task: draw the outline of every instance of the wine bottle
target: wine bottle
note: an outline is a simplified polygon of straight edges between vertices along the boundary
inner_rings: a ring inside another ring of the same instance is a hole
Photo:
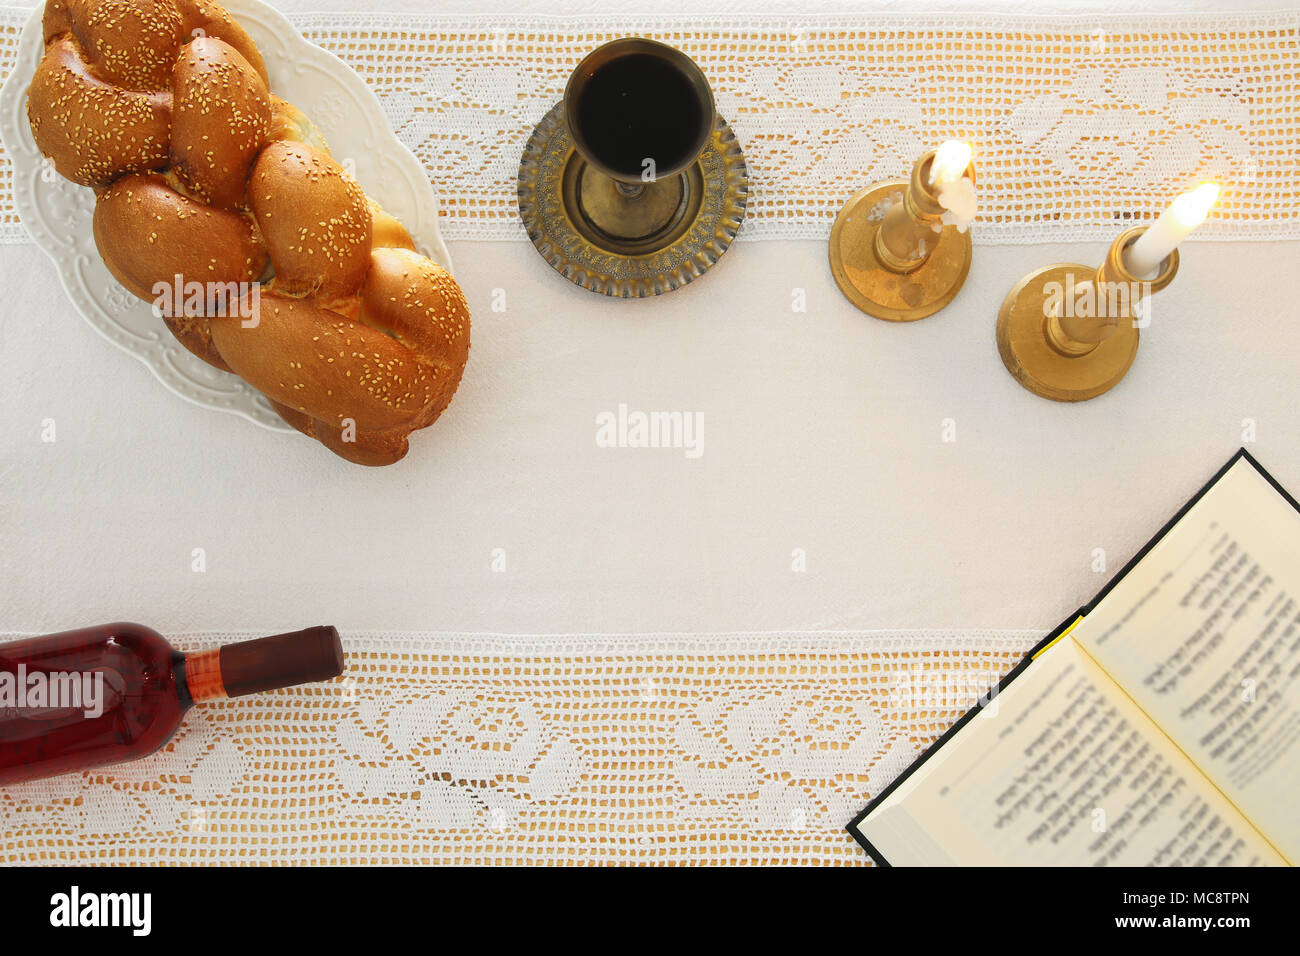
[[[336,677],[343,672],[344,656],[336,628],[319,626],[187,654],[180,653],[158,632],[138,624],[115,623],[0,644],[0,786],[140,758],[158,750],[173,736],[187,710],[196,702],[243,695]]]

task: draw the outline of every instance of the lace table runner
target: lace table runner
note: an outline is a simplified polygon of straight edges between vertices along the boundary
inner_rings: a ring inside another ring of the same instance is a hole
[[[602,636],[494,637],[446,634],[344,635],[348,669],[338,681],[194,707],[176,737],[158,755],[112,768],[0,788],[0,862],[9,864],[716,863],[862,864],[868,859],[843,830],[846,823],[1021,657],[1039,633],[902,631],[827,635]],[[183,650],[214,646],[238,636],[207,634],[175,641]]]
[[[1223,202],[1198,239],[1275,239],[1300,237],[1300,130],[1294,102],[1300,85],[1300,11],[1271,14],[1028,17],[1015,15],[833,16],[714,18],[419,17],[371,14],[296,14],[289,17],[309,39],[340,56],[377,91],[397,135],[421,158],[441,198],[445,236],[450,239],[525,239],[514,206],[519,155],[532,127],[559,98],[567,76],[585,52],[609,39],[632,32],[661,38],[694,56],[712,80],[718,104],[745,149],[752,177],[749,209],[740,237],[760,239],[825,238],[843,200],[876,179],[903,177],[919,154],[947,137],[962,137],[976,144],[982,208],[976,241],[1014,243],[1112,238],[1123,221],[1152,215],[1191,183],[1214,177],[1227,188]],[[0,241],[26,239],[14,215],[8,165],[0,163]],[[9,71],[25,11],[0,8],[0,70]]]

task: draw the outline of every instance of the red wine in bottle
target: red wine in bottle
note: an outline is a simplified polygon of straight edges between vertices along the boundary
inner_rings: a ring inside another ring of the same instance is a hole
[[[113,623],[0,645],[0,786],[140,758],[158,750],[173,736],[188,708],[198,701],[237,696],[337,677],[345,665],[339,636],[334,627],[321,626],[224,646],[214,650],[182,654],[156,631],[138,624]]]

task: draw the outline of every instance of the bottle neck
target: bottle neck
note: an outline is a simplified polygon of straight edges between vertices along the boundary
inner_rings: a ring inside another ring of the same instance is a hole
[[[178,677],[183,677],[177,683],[185,687],[191,702],[197,703],[206,700],[223,698],[228,696],[223,680],[220,662],[220,648],[185,654],[177,669]]]
[[[317,626],[298,631],[225,645],[220,648],[178,655],[172,659],[176,687],[186,706],[200,701],[241,696],[337,677],[343,672],[344,658],[340,639],[335,627]]]

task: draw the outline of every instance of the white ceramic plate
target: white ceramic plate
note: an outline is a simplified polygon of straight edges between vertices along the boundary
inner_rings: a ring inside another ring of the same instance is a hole
[[[70,299],[92,327],[114,344],[140,359],[173,393],[202,406],[237,414],[259,425],[278,431],[291,431],[259,393],[237,377],[212,368],[179,345],[149,305],[135,298],[110,275],[92,239],[93,191],[64,180],[43,159],[32,138],[25,111],[27,91],[42,51],[41,9],[36,10],[22,31],[16,65],[0,91],[0,135],[13,168],[13,185],[18,215],[32,238],[54,261]],[[259,0],[228,0],[223,5],[248,31],[264,56],[272,91],[296,105],[316,123],[337,159],[351,170],[366,192],[409,229],[420,251],[450,270],[450,257],[439,235],[437,198],[419,160],[396,138],[373,91],[341,59],[309,42],[280,14]]]

